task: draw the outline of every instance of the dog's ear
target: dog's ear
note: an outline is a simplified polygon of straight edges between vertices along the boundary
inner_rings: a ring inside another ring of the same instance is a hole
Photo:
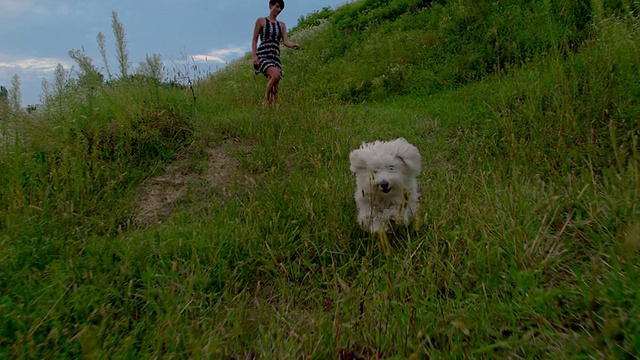
[[[354,173],[359,173],[365,171],[367,168],[366,153],[365,155],[366,149],[357,149],[350,152],[350,170]]]
[[[396,149],[396,156],[407,166],[410,171],[410,175],[416,176],[419,174],[421,166],[421,156],[418,149],[413,145],[409,143],[403,138],[398,139],[394,140]]]

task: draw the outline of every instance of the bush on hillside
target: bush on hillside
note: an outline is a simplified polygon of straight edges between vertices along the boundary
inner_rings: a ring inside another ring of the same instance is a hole
[[[530,62],[550,56],[563,57],[576,52],[593,34],[593,25],[597,19],[633,13],[639,5],[605,1],[601,7],[594,8],[591,1],[532,2],[523,0],[515,2],[471,1],[364,0],[347,4],[336,10],[326,9],[299,21],[302,28],[316,26],[321,19],[328,19],[333,25],[328,32],[326,41],[319,40],[319,44],[304,44],[304,48],[321,49],[316,63],[305,63],[309,67],[296,70],[305,73],[305,85],[310,86],[310,76],[320,82],[338,76],[333,84],[322,84],[324,96],[346,102],[374,101],[412,92],[431,94],[465,85],[496,73],[507,73]]]

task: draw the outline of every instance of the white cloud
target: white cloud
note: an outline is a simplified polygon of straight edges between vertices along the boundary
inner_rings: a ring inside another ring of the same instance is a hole
[[[67,16],[73,15],[80,16],[86,13],[86,5],[81,2],[73,1],[70,4],[69,1],[63,2],[57,2],[46,0],[0,0],[0,18],[13,19],[17,16],[32,14],[44,15]]]
[[[9,74],[20,73],[34,75],[46,75],[52,73],[59,63],[66,67],[70,67],[71,64],[68,61],[54,58],[39,58],[35,57],[19,58],[11,58],[0,54],[0,76],[6,76]]]
[[[20,88],[22,95],[22,105],[40,103],[40,96],[42,89],[42,83],[44,79],[48,81],[53,78],[55,68],[60,64],[68,71],[73,65],[70,61],[61,59],[42,57],[18,57],[0,53],[0,85],[7,87],[11,86],[12,79],[16,74],[20,80]]]
[[[192,55],[193,60],[197,62],[207,62],[211,61],[221,63],[225,63],[233,59],[246,53],[248,50],[244,48],[240,47],[228,47],[230,48],[216,49],[212,50],[206,54]]]
[[[43,7],[39,4],[39,1],[35,0],[0,0],[0,13],[7,15],[16,14],[20,14],[28,12],[38,12],[42,11]]]
[[[162,0],[162,2],[166,3],[171,5],[182,4],[192,3],[194,1],[192,0]]]

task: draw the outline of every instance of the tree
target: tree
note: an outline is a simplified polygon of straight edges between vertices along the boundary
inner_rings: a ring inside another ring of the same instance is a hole
[[[11,110],[18,112],[21,107],[22,97],[20,87],[21,84],[19,76],[16,73],[11,80],[11,87],[8,92],[8,104]]]
[[[157,81],[158,83],[162,82],[163,78],[163,63],[160,54],[153,54],[150,58],[147,54],[145,62],[140,62],[138,67],[136,70],[136,74]]]
[[[126,46],[126,35],[125,30],[123,25],[120,21],[117,12],[113,10],[112,15],[112,27],[116,40],[116,56],[118,60],[119,65],[122,79],[126,79],[128,75],[129,65],[130,67],[129,58],[129,54],[128,50]]]
[[[98,32],[97,39],[100,53],[102,58],[105,65],[105,70],[107,74],[108,80],[112,80],[112,76],[110,70],[107,59],[105,44],[105,37],[102,32]]]
[[[69,57],[77,63],[80,70],[78,81],[79,85],[83,86],[87,88],[95,87],[102,84],[103,78],[102,74],[98,71],[92,63],[92,59],[83,52],[79,50],[70,50],[69,53]]]
[[[21,103],[20,80],[19,76],[17,74],[13,76],[11,82],[11,86],[8,90],[5,86],[0,86],[0,119],[5,119],[10,118],[15,115],[21,113]]]
[[[0,121],[2,121],[5,115],[4,115],[7,111],[7,107],[8,91],[5,86],[0,86]]]
[[[48,80],[43,78],[42,86],[46,105],[51,105],[54,99],[61,97],[70,87],[73,80],[68,72],[64,68],[61,64],[58,64],[55,69],[53,75],[54,75],[53,82],[46,81]]]

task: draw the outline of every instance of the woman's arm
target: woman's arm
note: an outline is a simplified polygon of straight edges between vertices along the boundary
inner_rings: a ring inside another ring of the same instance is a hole
[[[264,23],[264,18],[258,18],[255,23],[253,34],[252,43],[252,55],[254,66],[258,66],[259,64],[259,60],[257,56],[257,44],[259,36],[260,30]]]
[[[288,47],[297,50],[300,48],[299,44],[294,43],[290,42],[287,35],[286,26],[284,22],[280,22],[282,29],[282,34],[283,44]]]

